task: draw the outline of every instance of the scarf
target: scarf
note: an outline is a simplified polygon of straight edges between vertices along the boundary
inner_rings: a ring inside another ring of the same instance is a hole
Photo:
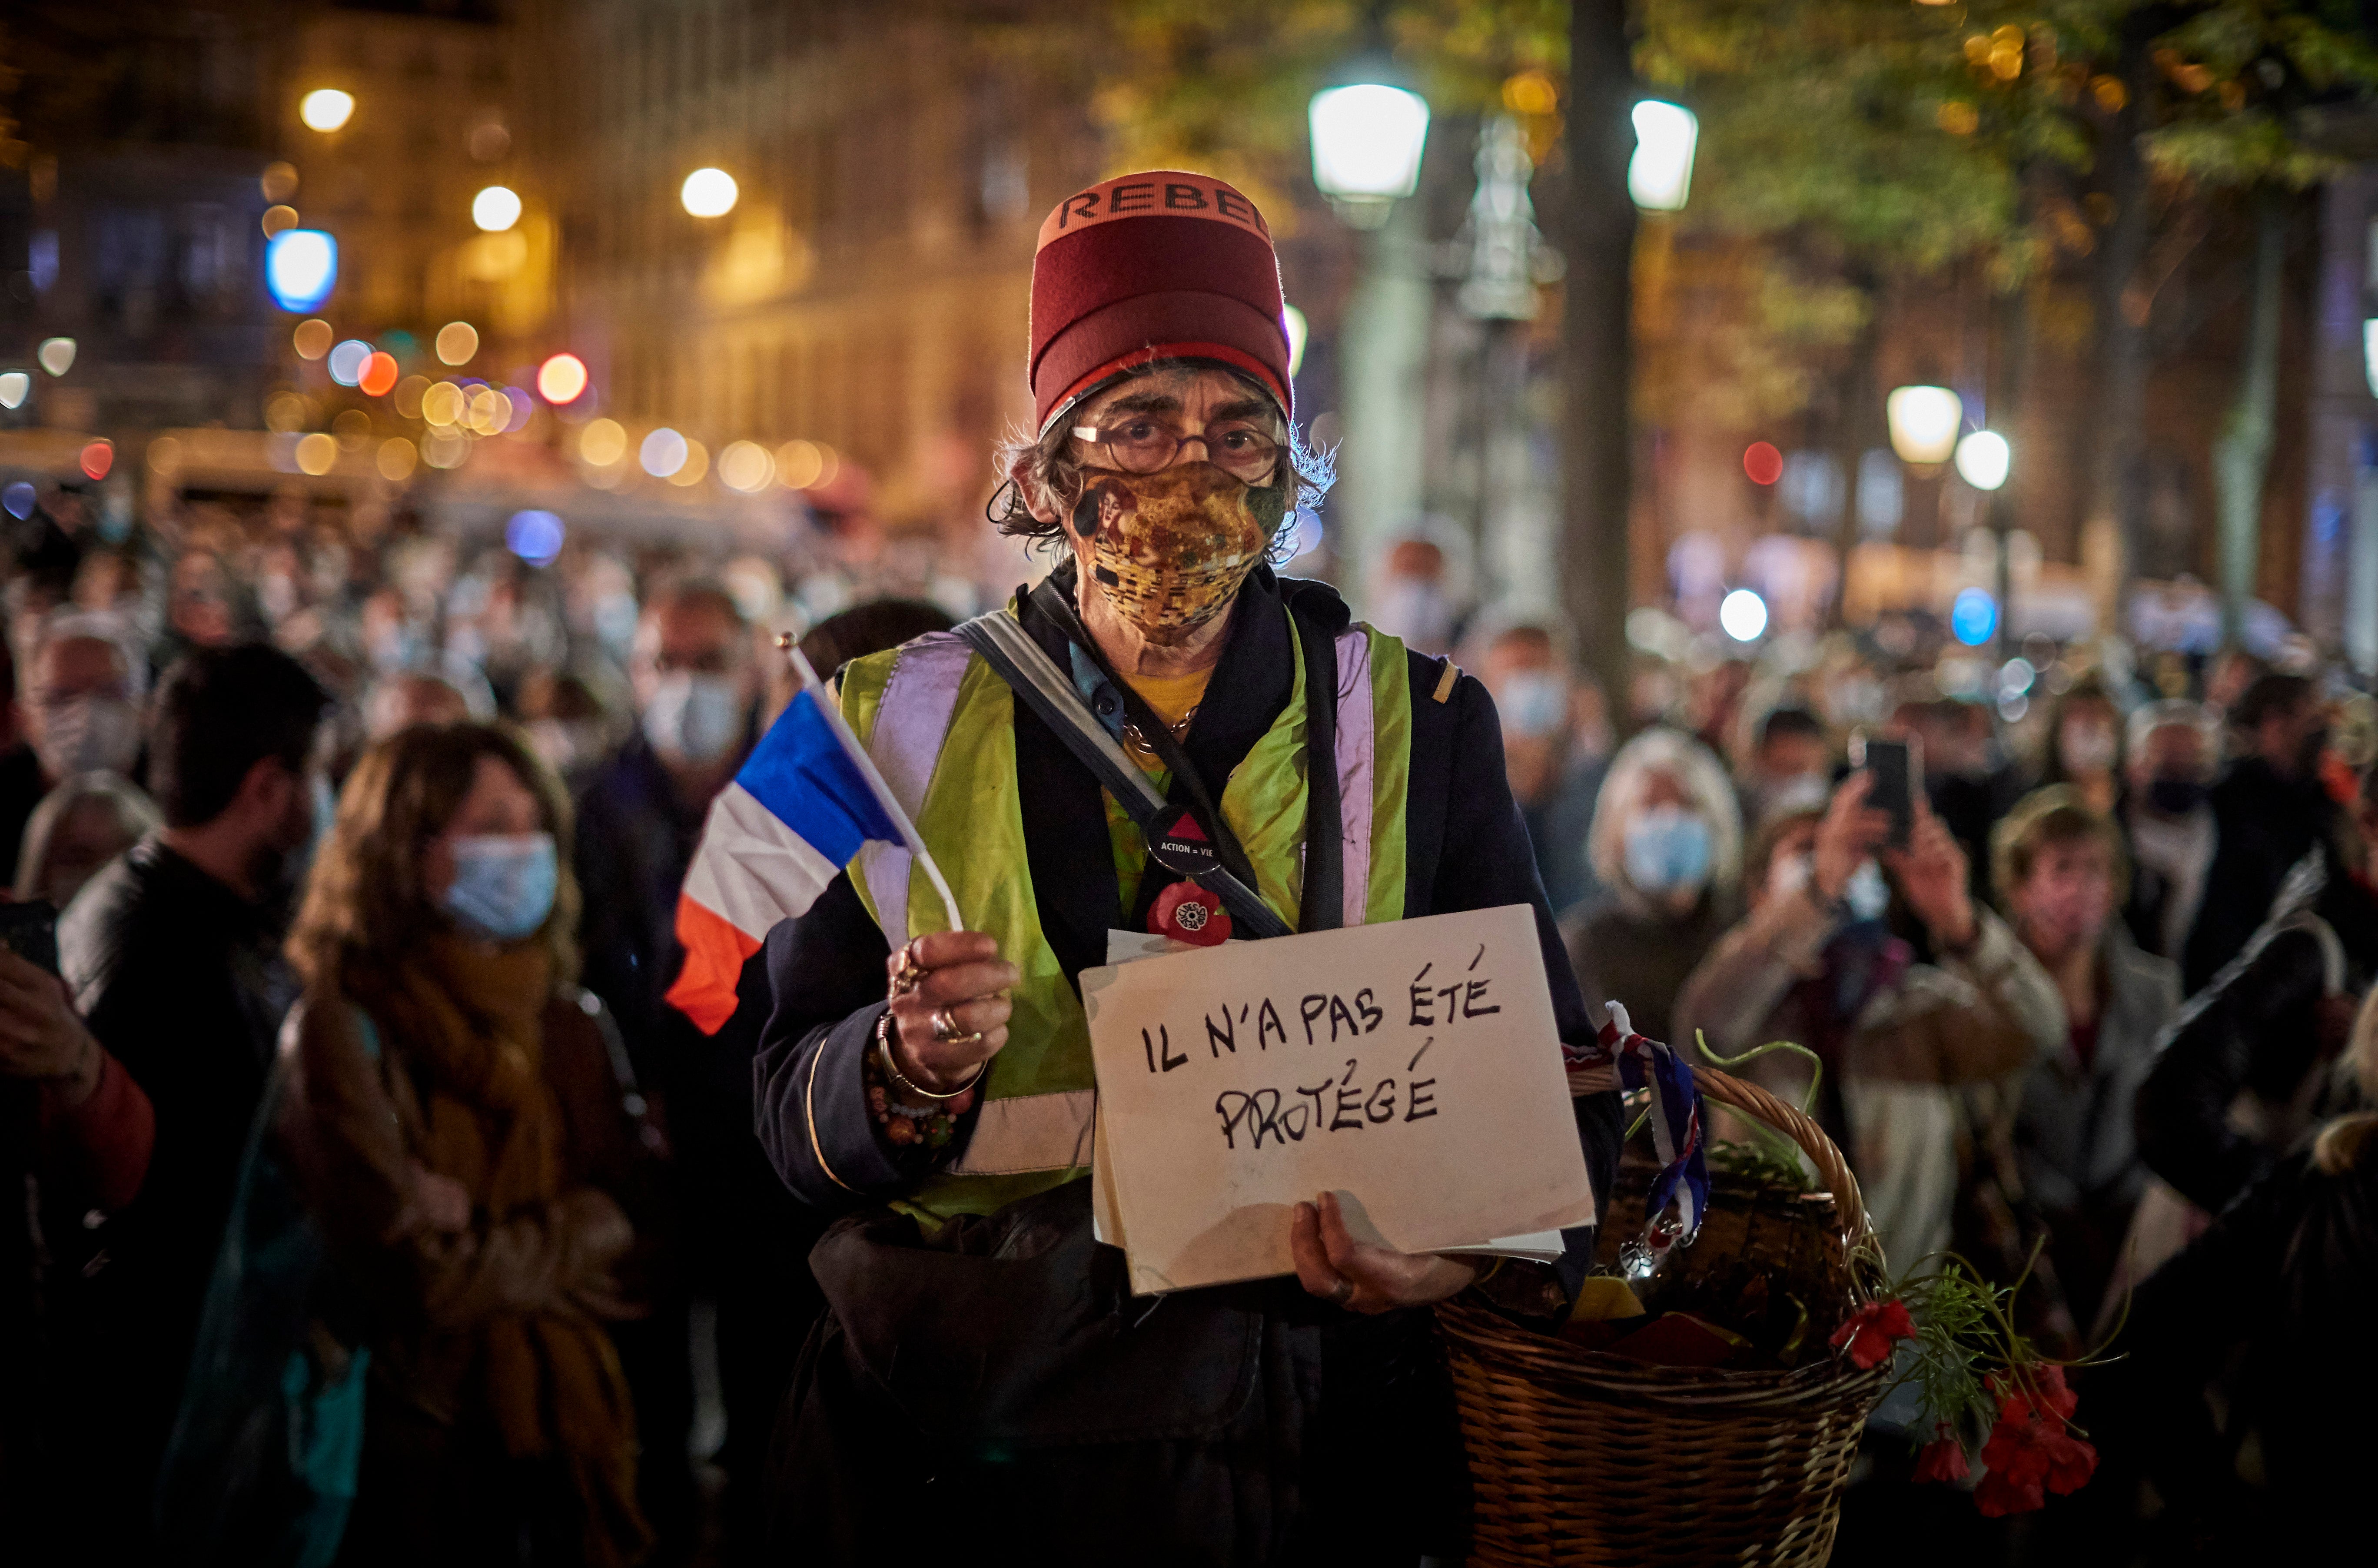
[[[477,1208],[499,1218],[548,1204],[565,1191],[563,1111],[544,1072],[542,1017],[553,993],[550,955],[539,941],[492,950],[445,932],[424,939],[383,971],[352,976],[350,987],[421,1082],[425,1135],[419,1155],[427,1168],[463,1183]],[[508,1454],[518,1459],[559,1458],[581,1503],[582,1561],[595,1568],[623,1568],[643,1557],[652,1539],[635,1502],[636,1441],[631,1394],[614,1347],[601,1323],[566,1308],[492,1316],[475,1328],[475,1381]]]

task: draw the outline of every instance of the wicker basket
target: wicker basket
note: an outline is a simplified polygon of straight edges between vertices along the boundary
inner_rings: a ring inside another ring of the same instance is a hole
[[[1829,1355],[1789,1371],[1661,1368],[1530,1331],[1464,1298],[1437,1308],[1477,1496],[1472,1563],[1591,1565],[1600,1568],[1823,1564],[1832,1550],[1843,1490],[1865,1421],[1885,1388],[1887,1368],[1861,1372]],[[1828,1335],[1867,1292],[1850,1253],[1871,1235],[1855,1180],[1840,1153],[1813,1121],[1771,1094],[1718,1071],[1694,1069],[1704,1096],[1780,1130],[1807,1151],[1829,1196],[1799,1197],[1721,1184],[1695,1242],[1664,1263],[1669,1291],[1722,1290],[1751,1273],[1762,1273],[1809,1308],[1811,1335]],[[1616,1204],[1603,1227],[1613,1242],[1634,1231]],[[1572,1079],[1579,1093],[1610,1086],[1606,1076]]]

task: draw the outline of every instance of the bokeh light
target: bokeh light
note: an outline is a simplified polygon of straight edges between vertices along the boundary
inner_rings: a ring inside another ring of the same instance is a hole
[[[285,231],[296,228],[300,221],[299,214],[293,206],[276,205],[269,208],[262,216],[260,222],[261,230],[269,238]]]
[[[429,387],[423,394],[420,417],[433,427],[444,428],[457,424],[465,416],[466,401],[462,389],[451,382],[441,381]]]
[[[838,471],[839,458],[829,445],[796,438],[778,447],[776,457],[778,479],[786,487],[805,490],[831,483]]]
[[[46,339],[39,344],[36,356],[41,366],[53,377],[64,377],[71,367],[77,356],[78,345],[75,339],[62,336]]]
[[[573,353],[560,353],[548,357],[540,366],[536,377],[536,391],[547,402],[558,406],[570,403],[584,391],[590,376],[584,362]]]
[[[267,430],[281,434],[301,432],[311,420],[312,411],[307,399],[295,391],[282,390],[266,399],[263,413]]]
[[[296,191],[299,186],[299,174],[294,166],[287,162],[275,162],[266,166],[259,179],[260,192],[270,204],[286,202]]]
[[[520,197],[507,186],[490,186],[479,191],[473,199],[472,217],[476,227],[486,233],[498,233],[510,230],[521,217],[522,206]]]
[[[507,547],[523,561],[537,567],[548,565],[560,552],[567,533],[562,520],[552,511],[541,509],[527,509],[513,514],[507,522],[505,535]]]
[[[0,374],[0,410],[15,410],[23,404],[30,394],[32,380],[27,372],[12,370]]]
[[[502,389],[509,405],[509,418],[501,433],[515,434],[525,428],[535,411],[534,399],[523,388],[507,387]]]
[[[607,418],[597,418],[587,425],[581,433],[579,442],[580,454],[585,461],[597,466],[607,466],[619,462],[626,453],[628,444],[627,432],[617,421]]]
[[[445,365],[458,366],[465,364],[475,355],[479,346],[479,334],[473,325],[465,321],[453,321],[439,329],[435,340],[435,351],[438,359]]]
[[[338,250],[334,237],[320,230],[300,228],[284,231],[270,238],[265,254],[268,288],[282,309],[294,313],[309,312],[321,305],[332,293],[338,275]]]
[[[174,437],[162,436],[151,439],[145,450],[146,464],[151,473],[162,476],[171,477],[179,472],[183,457],[182,443]]]
[[[382,477],[392,482],[403,480],[412,474],[418,460],[418,453],[413,442],[403,437],[394,437],[382,442],[377,455],[377,467]]]
[[[737,181],[724,171],[714,167],[703,167],[688,174],[681,186],[680,197],[685,210],[693,216],[704,218],[723,216],[736,206],[739,194]]]
[[[667,476],[671,484],[682,486],[690,486],[699,483],[708,472],[710,465],[710,455],[701,441],[689,439],[685,443],[686,455],[683,463]]]
[[[1299,372],[1309,338],[1309,324],[1305,313],[1292,305],[1283,305],[1282,324],[1289,349],[1289,374],[1291,381]]]
[[[350,387],[355,386],[374,351],[371,344],[361,340],[350,339],[335,344],[327,356],[327,369],[331,379],[339,385]]]
[[[348,122],[355,106],[353,95],[341,90],[325,88],[307,92],[300,102],[300,118],[308,128],[324,133],[339,130]]]
[[[424,397],[431,383],[426,377],[416,375],[404,377],[399,381],[392,397],[392,407],[400,417],[410,419],[422,417]]]
[[[1784,468],[1784,459],[1779,449],[1771,443],[1762,440],[1751,443],[1744,452],[1743,464],[1747,476],[1755,484],[1764,486],[1772,485],[1780,480]]]
[[[1958,442],[1954,454],[1954,463],[1960,476],[1976,490],[1996,491],[2005,484],[2011,472],[2011,447],[2004,437],[1990,430],[1978,430],[1966,435]]]
[[[503,433],[510,423],[512,413],[510,398],[495,388],[480,388],[470,395],[467,407],[467,422],[471,429],[481,435],[491,436]]]
[[[371,436],[372,423],[370,413],[359,409],[348,409],[340,413],[331,422],[331,431],[342,450],[350,451],[361,450]]]
[[[1721,628],[1733,640],[1743,642],[1754,641],[1765,632],[1769,618],[1769,610],[1760,595],[1748,588],[1738,588],[1727,593],[1720,604],[1719,617]]]
[[[103,437],[88,442],[78,452],[78,465],[85,476],[93,481],[103,480],[112,469],[114,458],[113,443]]]
[[[1952,633],[1960,642],[1969,647],[1979,647],[1990,640],[1996,629],[1999,608],[1992,594],[1980,587],[1968,587],[1960,591],[1953,599],[1950,621]]]
[[[438,430],[426,436],[421,445],[421,459],[430,467],[443,471],[452,470],[461,466],[468,456],[471,443],[469,437],[454,430]]]
[[[309,318],[300,323],[293,331],[292,341],[295,353],[302,358],[309,361],[319,360],[330,351],[334,340],[334,332],[330,323],[320,318]]]
[[[775,462],[766,448],[750,440],[738,440],[726,447],[719,455],[717,466],[720,481],[730,488],[745,494],[756,493],[767,487],[775,476]]]
[[[30,482],[20,480],[9,484],[0,491],[0,509],[5,509],[8,515],[19,521],[29,519],[35,509],[36,497],[35,486]]]
[[[338,444],[334,437],[319,432],[301,437],[296,443],[294,454],[297,467],[301,472],[312,476],[326,475],[335,464],[338,454]]]
[[[399,377],[399,366],[395,356],[384,351],[370,353],[358,373],[356,382],[357,389],[368,396],[384,396],[396,387]]]
[[[645,473],[655,477],[667,478],[679,473],[688,461],[689,445],[685,437],[672,428],[662,425],[648,433],[639,448],[639,461]]]

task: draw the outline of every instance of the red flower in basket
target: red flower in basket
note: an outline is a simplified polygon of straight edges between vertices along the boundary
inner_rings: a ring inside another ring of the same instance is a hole
[[[1912,1478],[1916,1481],[1953,1482],[1964,1479],[1969,1473],[1969,1464],[1962,1441],[1947,1422],[1936,1425],[1937,1438],[1920,1450]]]
[[[2068,1421],[2077,1407],[2077,1396],[2067,1388],[2060,1367],[2047,1366],[2036,1369],[2033,1389],[1993,1380],[1993,1389],[2000,1396],[1999,1417],[1980,1455],[1988,1472],[1975,1494],[1982,1514],[1996,1516],[2041,1508],[2047,1490],[2061,1495],[2078,1490],[2093,1475],[2098,1457],[2093,1445],[2072,1435]]]
[[[1861,1370],[1871,1370],[1891,1359],[1896,1340],[1915,1337],[1916,1326],[1907,1307],[1900,1299],[1868,1303],[1854,1311],[1832,1335],[1830,1343],[1836,1348],[1845,1348],[1850,1360]]]

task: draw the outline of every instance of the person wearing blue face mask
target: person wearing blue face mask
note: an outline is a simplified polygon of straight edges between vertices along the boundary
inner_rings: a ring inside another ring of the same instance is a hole
[[[318,1293],[324,1330],[372,1355],[360,1470],[342,1562],[402,1563],[492,1559],[532,1538],[534,1560],[625,1565],[651,1544],[639,1502],[637,1416],[613,1327],[644,1313],[643,1286],[654,1271],[652,1134],[632,1085],[618,1075],[599,1002],[574,985],[577,890],[566,860],[570,814],[558,781],[510,730],[462,724],[410,727],[368,749],[347,784],[289,943],[306,988],[294,1021],[281,1127],[305,1197],[330,1244],[331,1278]],[[426,1174],[468,1198],[442,1220],[422,1200]]]
[[[1664,1029],[1685,978],[1733,917],[1742,834],[1734,793],[1718,760],[1700,742],[1678,731],[1656,727],[1634,737],[1613,758],[1597,799],[1586,851],[1603,892],[1563,922],[1567,949],[1589,1003],[1621,1002],[1639,1028]]]

